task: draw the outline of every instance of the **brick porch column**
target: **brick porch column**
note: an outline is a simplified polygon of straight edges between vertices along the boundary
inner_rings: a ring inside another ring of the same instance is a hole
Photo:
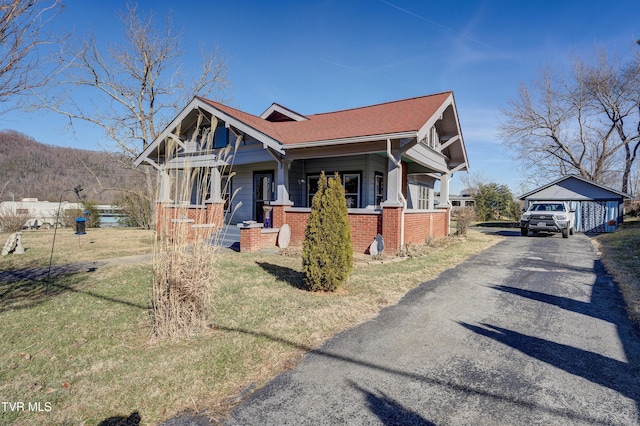
[[[173,208],[166,203],[158,202],[156,205],[156,233],[158,236],[167,235],[171,235],[173,232],[173,225],[170,220],[174,218]]]
[[[283,224],[287,223],[286,218],[286,214],[285,209],[293,206],[293,202],[286,202],[274,201],[269,204],[273,207],[272,214],[272,228],[280,228]]]
[[[240,252],[252,252],[260,250],[261,230],[264,224],[256,224],[258,223],[245,226],[243,226],[240,223],[238,226],[240,229]]]
[[[207,206],[207,223],[211,224],[215,224],[216,228],[221,228],[224,224],[224,215],[225,217],[224,208],[225,203],[223,199],[222,201],[216,201],[210,202]]]
[[[393,254],[400,249],[401,239],[401,223],[403,211],[402,210],[402,206],[383,206],[382,213],[382,235],[384,239],[385,249],[389,254]]]

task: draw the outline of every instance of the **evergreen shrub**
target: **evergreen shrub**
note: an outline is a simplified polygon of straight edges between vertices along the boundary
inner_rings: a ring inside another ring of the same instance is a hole
[[[313,291],[335,291],[346,281],[353,267],[353,248],[351,238],[351,232],[343,187],[338,174],[328,179],[323,172],[320,177],[317,191],[312,200],[312,205],[305,232],[302,257],[303,261],[303,280],[306,289]]]

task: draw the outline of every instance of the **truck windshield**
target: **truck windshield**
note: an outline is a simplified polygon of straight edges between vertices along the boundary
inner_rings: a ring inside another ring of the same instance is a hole
[[[548,204],[533,204],[531,207],[531,211],[564,211],[564,205],[561,203],[550,203]]]

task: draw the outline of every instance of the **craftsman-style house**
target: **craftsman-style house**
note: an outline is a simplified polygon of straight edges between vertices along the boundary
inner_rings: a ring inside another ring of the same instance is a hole
[[[259,117],[201,97],[194,98],[147,149],[136,159],[135,164],[148,163],[162,175],[158,215],[158,231],[167,232],[178,223],[185,223],[195,229],[217,228],[224,223],[242,224],[241,251],[249,251],[275,244],[278,229],[285,224],[289,225],[291,244],[301,244],[312,198],[321,172],[331,175],[338,172],[343,182],[352,228],[354,250],[365,252],[378,233],[383,235],[387,249],[393,251],[408,243],[423,243],[427,238],[447,236],[449,226],[449,180],[455,172],[466,170],[469,166],[452,91],[340,111],[309,115],[304,115],[274,103]],[[194,177],[192,190],[180,195],[174,193],[170,171],[180,170]],[[436,205],[433,189],[439,181],[440,202]],[[177,213],[186,207],[190,213]],[[223,213],[235,210],[233,216]]]

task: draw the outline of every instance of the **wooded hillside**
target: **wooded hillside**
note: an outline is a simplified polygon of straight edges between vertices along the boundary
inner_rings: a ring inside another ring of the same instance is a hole
[[[58,201],[62,191],[81,185],[88,200],[98,203],[112,203],[121,197],[122,193],[112,190],[102,191],[107,188],[131,188],[137,177],[137,173],[125,167],[132,161],[116,154],[99,151],[82,150],[45,145],[26,135],[12,130],[1,130],[0,135],[0,201],[20,200],[24,198],[37,198],[41,200]],[[69,201],[78,201],[72,190],[63,197]]]

